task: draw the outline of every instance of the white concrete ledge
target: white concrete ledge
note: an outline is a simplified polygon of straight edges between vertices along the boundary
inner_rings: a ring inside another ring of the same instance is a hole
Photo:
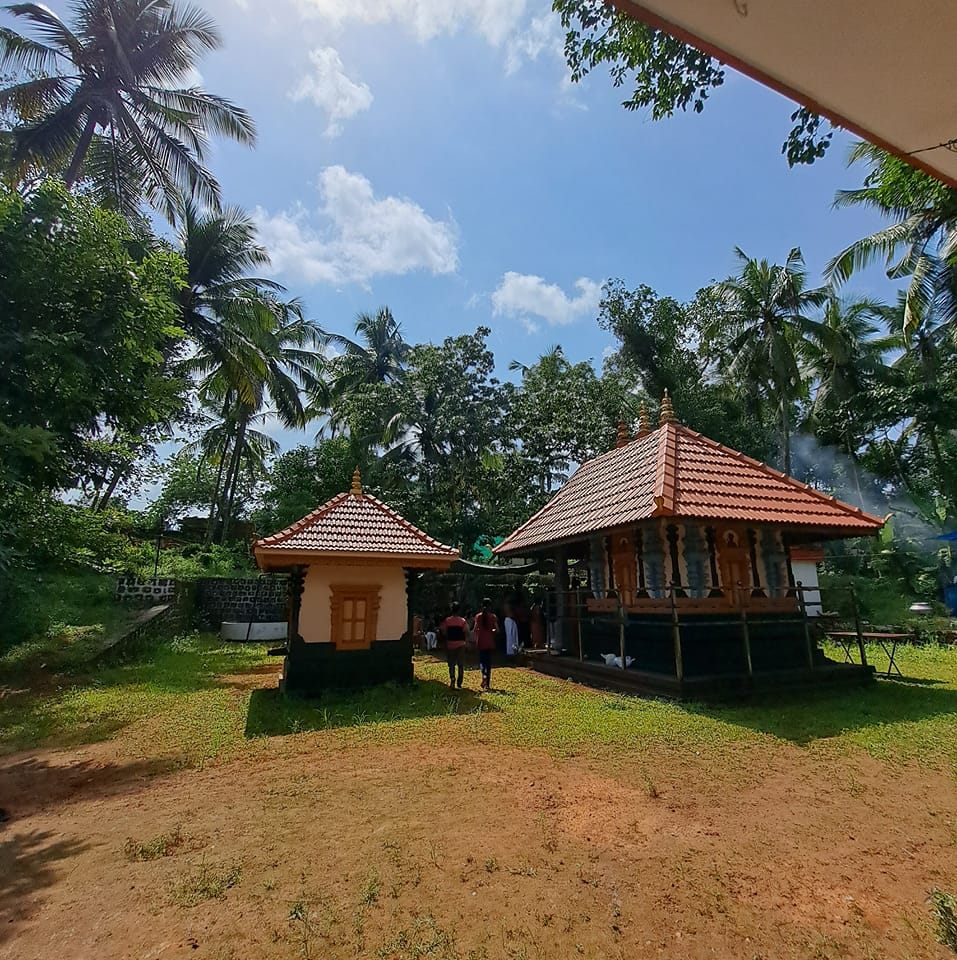
[[[221,635],[223,640],[244,641],[248,640],[257,642],[287,639],[287,622],[279,622],[250,623],[245,622],[222,622]]]

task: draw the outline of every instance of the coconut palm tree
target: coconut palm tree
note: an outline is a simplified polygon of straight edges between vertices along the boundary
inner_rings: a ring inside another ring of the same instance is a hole
[[[364,312],[357,315],[354,328],[354,339],[332,334],[326,336],[326,344],[344,351],[330,362],[330,376],[327,390],[321,389],[313,399],[313,416],[327,415],[330,431],[334,434],[341,429],[347,416],[346,407],[349,400],[365,387],[398,383],[402,379],[410,347],[404,338],[401,327],[388,307],[382,307],[373,314]],[[394,411],[383,416],[383,430],[391,415]]]
[[[722,344],[718,359],[729,376],[758,387],[777,408],[780,427],[784,473],[791,473],[791,408],[804,386],[799,357],[799,344],[811,326],[810,311],[825,301],[826,293],[823,289],[809,289],[802,254],[798,248],[791,249],[783,266],[751,258],[738,247],[734,251],[741,267],[736,275],[714,285],[713,292],[721,310],[704,328],[706,340]]]
[[[15,3],[4,9],[30,26],[29,35],[0,28],[0,67],[17,71],[14,81],[0,88],[0,111],[12,110],[20,121],[11,133],[11,160],[25,172],[37,168],[62,174],[69,189],[82,180],[89,183],[95,195],[130,213],[144,200],[172,220],[182,191],[210,206],[219,205],[219,185],[203,164],[210,135],[221,135],[251,146],[255,140],[255,126],[246,111],[190,82],[201,55],[222,45],[214,21],[200,9],[170,0],[75,0],[72,28],[42,3]]]
[[[859,503],[863,504],[858,458],[861,444],[872,421],[873,386],[886,378],[885,358],[889,352],[900,346],[900,337],[883,335],[882,320],[886,306],[872,299],[843,297],[833,290],[828,292],[822,316],[809,324],[800,345],[800,359],[804,375],[812,384],[811,402],[807,412],[807,423],[813,432],[837,435],[831,425],[840,423],[840,443],[851,462],[852,477]]]
[[[868,168],[863,188],[838,192],[835,207],[862,206],[875,210],[892,221],[890,225],[853,243],[829,263],[826,273],[834,283],[843,283],[855,272],[877,262],[883,262],[890,279],[909,279],[901,320],[901,328],[906,334],[916,328],[930,310],[941,325],[953,327],[957,318],[957,189],[951,188],[870,144],[858,143],[851,151],[851,162],[864,162]]]
[[[268,436],[254,427],[273,418],[286,428],[303,428],[308,420],[303,394],[314,391],[322,368],[322,356],[317,348],[323,337],[322,330],[303,317],[301,303],[264,299],[264,309],[274,318],[272,326],[259,332],[249,344],[253,362],[238,368],[215,351],[200,350],[186,362],[189,372],[198,378],[198,396],[211,424],[196,445],[196,451],[217,466],[217,473],[210,510],[207,538],[221,542],[227,536],[241,473],[261,471],[263,459],[277,448]]]
[[[186,262],[186,283],[180,294],[182,325],[187,335],[206,357],[223,367],[241,392],[247,389],[251,374],[263,378],[265,372],[257,341],[272,329],[276,322],[276,306],[286,289],[272,280],[248,275],[251,271],[269,266],[269,253],[258,243],[255,224],[240,208],[230,207],[220,211],[203,211],[191,200],[180,200],[177,206],[179,219],[178,246]],[[254,402],[252,391],[242,394],[246,402]]]

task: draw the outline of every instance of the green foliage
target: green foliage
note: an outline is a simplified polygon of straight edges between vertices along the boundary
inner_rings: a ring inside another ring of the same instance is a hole
[[[9,137],[11,159],[21,175],[30,176],[39,171],[61,175],[71,189],[79,180],[96,201],[135,217],[142,200],[161,210],[172,220],[180,192],[217,205],[220,188],[204,164],[207,143],[214,133],[250,145],[255,141],[255,128],[249,115],[225,99],[210,94],[190,81],[203,54],[221,46],[215,23],[204,11],[169,0],[76,0],[72,29],[46,6],[28,3],[11,5],[7,11],[29,27],[24,35],[7,28],[0,32],[0,67],[15,71],[0,89],[0,111],[9,111],[17,118]]]
[[[0,298],[4,305],[0,331],[0,468],[4,477],[38,487],[68,486],[96,464],[96,452],[88,443],[115,429],[137,432],[175,416],[182,406],[183,382],[169,375],[165,359],[179,339],[177,296],[182,283],[183,265],[179,256],[162,249],[144,250],[142,242],[121,217],[68,194],[63,188],[48,181],[26,198],[0,188]]]
[[[605,0],[553,0],[552,7],[559,14],[566,33],[564,52],[573,82],[579,82],[596,67],[607,65],[615,88],[631,83],[632,91],[622,105],[629,110],[648,110],[653,120],[668,118],[678,111],[702,112],[712,92],[724,84],[725,70],[719,61],[663,31],[649,26],[619,10]],[[825,154],[833,134],[828,121],[801,107],[790,116],[794,125],[782,149],[790,166],[812,163]]]
[[[338,437],[319,441],[315,447],[299,446],[277,458],[270,466],[268,484],[262,494],[262,508],[253,515],[257,528],[263,535],[277,532],[304,516],[334,496],[348,489],[356,464],[352,445],[347,438]]]
[[[931,895],[931,904],[936,926],[936,938],[938,942],[947,947],[953,952],[957,952],[957,901],[954,896],[935,888]]]
[[[8,596],[4,603],[3,629],[0,633],[0,682],[16,674],[33,673],[42,666],[47,670],[74,669],[86,662],[101,649],[103,640],[127,622],[130,613],[114,601],[115,577],[94,571],[18,570],[11,577],[16,590],[15,598]]]

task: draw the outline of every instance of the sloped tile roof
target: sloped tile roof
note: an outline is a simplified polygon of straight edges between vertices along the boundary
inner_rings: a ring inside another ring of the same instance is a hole
[[[420,530],[378,499],[366,493],[342,493],[281,532],[257,541],[254,545],[255,553],[283,551],[291,553],[346,554],[353,555],[358,553],[389,554],[398,557],[458,557],[459,551],[441,543]]]
[[[515,553],[660,516],[695,519],[769,523],[815,529],[838,536],[875,534],[884,521],[831,497],[672,421],[652,432],[583,464],[547,505],[494,549],[497,554]]]

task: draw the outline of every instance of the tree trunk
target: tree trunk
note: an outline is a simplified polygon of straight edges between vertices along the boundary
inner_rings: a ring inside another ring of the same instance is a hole
[[[783,472],[790,477],[791,474],[790,420],[790,414],[789,405],[785,394],[782,390],[781,395],[781,427],[784,465]]]
[[[231,476],[227,481],[228,496],[223,514],[223,521],[220,531],[219,543],[224,543],[227,535],[234,505],[236,489],[238,484],[238,476],[241,466],[243,444],[248,423],[248,419],[244,416],[240,422],[238,431],[233,450],[233,460]]]
[[[957,504],[953,495],[953,486],[948,482],[947,475],[936,427],[934,424],[926,423],[927,436],[930,441],[937,477],[939,491],[947,502],[952,513],[957,513]]]
[[[94,506],[94,511],[99,513],[104,511],[108,505],[120,481],[125,476],[126,470],[117,467],[106,489],[101,496],[99,496]]]
[[[845,433],[845,440],[847,451],[851,464],[852,479],[860,508],[865,509],[864,501],[861,484],[860,471],[855,452],[849,428]]]
[[[205,539],[206,546],[212,543],[215,537],[215,528],[219,515],[220,494],[226,462],[229,457],[229,439],[228,434],[224,440],[220,458],[220,462],[212,495]]]
[[[95,130],[96,124],[95,118],[91,115],[87,120],[70,162],[69,166],[64,176],[64,181],[68,190],[72,190],[79,176],[81,168],[90,147]]]

